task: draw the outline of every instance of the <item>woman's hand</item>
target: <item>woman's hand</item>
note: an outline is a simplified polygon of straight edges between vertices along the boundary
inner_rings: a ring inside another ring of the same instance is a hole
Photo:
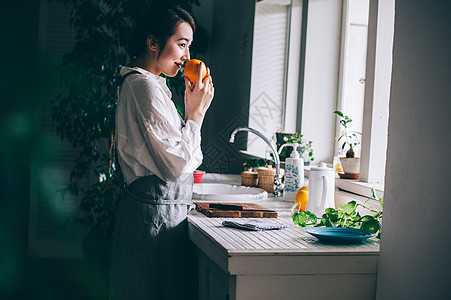
[[[207,74],[203,80],[199,80],[195,83],[190,82],[186,76],[185,79],[185,83],[186,87],[185,92],[185,116],[186,120],[192,120],[201,126],[206,112],[208,109],[214,96],[214,89],[212,79],[209,68],[207,68]],[[198,68],[197,78],[201,78],[201,69],[202,65],[199,63]]]

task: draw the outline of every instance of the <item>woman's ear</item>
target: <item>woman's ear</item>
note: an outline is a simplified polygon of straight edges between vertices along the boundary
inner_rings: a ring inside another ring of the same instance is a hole
[[[156,51],[159,49],[159,44],[157,39],[152,35],[151,35],[147,37],[147,46],[148,50],[155,52]]]

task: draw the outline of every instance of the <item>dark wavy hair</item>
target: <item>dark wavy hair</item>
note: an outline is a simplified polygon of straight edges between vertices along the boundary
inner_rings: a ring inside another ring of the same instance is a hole
[[[133,57],[138,57],[145,53],[147,46],[147,38],[151,35],[155,37],[158,40],[161,50],[164,49],[168,39],[174,34],[178,26],[182,22],[187,22],[195,33],[195,23],[193,17],[184,9],[178,5],[171,5],[161,2],[151,6],[150,10],[143,15],[137,23],[137,25],[133,34],[129,45],[130,55]]]

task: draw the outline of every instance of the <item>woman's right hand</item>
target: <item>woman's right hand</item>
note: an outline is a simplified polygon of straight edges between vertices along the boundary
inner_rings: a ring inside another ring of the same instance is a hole
[[[212,79],[209,68],[207,68],[207,74],[203,80],[199,80],[195,83],[190,82],[186,76],[185,79],[185,83],[186,87],[185,92],[185,116],[186,120],[192,120],[201,126],[206,112],[210,105],[214,96],[214,89]],[[198,65],[198,69],[197,78],[201,78],[201,70],[203,62]]]

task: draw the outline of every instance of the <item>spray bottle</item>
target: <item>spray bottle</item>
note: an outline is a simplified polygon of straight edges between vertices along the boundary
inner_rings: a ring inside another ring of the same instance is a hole
[[[290,157],[286,159],[285,166],[284,185],[283,200],[286,201],[294,202],[296,194],[300,188],[304,186],[304,161],[297,150],[300,144],[296,143],[288,143],[282,145],[279,150],[279,155],[285,146],[289,146],[293,147]]]

